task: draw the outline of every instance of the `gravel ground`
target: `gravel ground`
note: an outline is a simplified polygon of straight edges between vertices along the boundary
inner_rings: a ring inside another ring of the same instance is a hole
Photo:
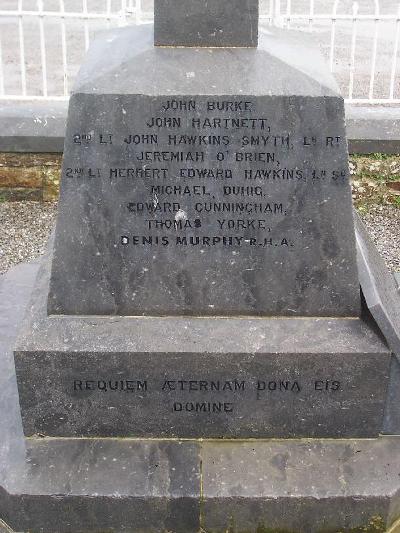
[[[28,261],[42,254],[43,254],[48,236],[52,228],[56,212],[56,203],[44,203],[27,201],[25,202],[0,202],[0,274],[6,272],[10,267],[19,263]]]
[[[367,213],[361,215],[363,220],[379,251],[385,260],[388,267],[393,271],[400,271],[400,208],[393,206],[382,206],[378,205],[370,208]]]
[[[46,241],[53,225],[56,212],[56,203],[22,202],[2,202],[0,206],[0,273],[4,273],[12,266],[20,262],[28,261],[40,255],[44,252]],[[374,206],[369,209],[368,213],[361,215],[381,254],[385,259],[388,266],[392,271],[400,271],[400,208],[393,206]]]

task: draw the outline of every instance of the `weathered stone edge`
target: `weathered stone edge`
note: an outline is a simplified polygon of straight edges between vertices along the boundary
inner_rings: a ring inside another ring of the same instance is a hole
[[[32,103],[6,102],[0,106],[0,152],[46,153],[63,153],[64,139],[68,106],[68,101],[45,105]],[[349,152],[356,154],[364,154],[380,152],[391,154],[400,153],[400,107],[392,108],[378,108],[374,106],[358,106],[346,105],[347,134],[349,141]]]

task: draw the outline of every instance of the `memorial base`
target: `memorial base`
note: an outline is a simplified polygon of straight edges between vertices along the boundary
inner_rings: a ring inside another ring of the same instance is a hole
[[[377,437],[382,429],[390,373],[391,353],[370,320],[352,318],[156,317],[48,316],[46,310],[50,257],[44,260],[14,354],[24,434],[28,436],[61,437],[196,438],[306,438]]]
[[[33,287],[39,265],[19,265],[3,277],[0,286],[1,369],[0,374],[0,519],[4,530],[48,533],[124,531],[138,533],[157,533],[167,531],[175,533],[205,532],[210,533],[263,533],[290,532],[295,533],[372,532],[397,531],[392,526],[400,515],[400,437],[389,436],[372,439],[319,439],[215,441],[209,440],[150,439],[24,438],[20,416],[12,350],[22,317]],[[390,427],[393,433],[400,433],[392,415]]]
[[[0,480],[0,517],[14,532],[47,533],[100,533],[120,531],[136,533],[382,533],[387,531],[400,515],[398,492],[399,476],[400,437],[386,437],[370,440],[303,440],[242,442],[180,441],[98,439],[29,439],[13,451]]]

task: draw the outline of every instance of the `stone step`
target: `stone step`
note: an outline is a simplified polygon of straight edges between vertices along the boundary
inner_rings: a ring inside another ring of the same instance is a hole
[[[28,439],[23,453],[14,452],[8,471],[2,471],[0,498],[0,516],[13,530],[45,533],[92,532],[108,531],[196,533],[200,531],[218,533],[267,532],[288,531],[297,533],[384,532],[398,517],[398,493],[400,437],[383,437],[378,439],[350,440],[195,441],[108,439]]]

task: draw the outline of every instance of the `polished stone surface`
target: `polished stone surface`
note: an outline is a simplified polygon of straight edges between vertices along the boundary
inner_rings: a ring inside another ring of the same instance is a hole
[[[360,319],[276,318],[105,317],[47,316],[45,298],[48,286],[48,259],[45,264],[15,351],[15,359],[25,435],[42,434],[48,436],[97,436],[205,438],[296,437],[375,437],[382,428],[391,354],[384,343],[369,324]]]
[[[378,325],[391,349],[400,360],[400,294],[397,283],[385,264],[383,259],[379,254],[359,216],[355,213],[357,247],[360,282],[361,286],[368,308]]]
[[[157,49],[153,47],[151,27],[116,29],[93,45],[71,97],[48,311],[52,314],[189,316],[300,316],[351,317],[359,315],[360,305],[348,170],[343,101],[319,54],[302,37],[277,31],[263,36],[258,49]]]
[[[258,35],[258,18],[259,0],[155,0],[154,7],[154,41],[157,46],[183,46],[216,47],[257,47]]]

